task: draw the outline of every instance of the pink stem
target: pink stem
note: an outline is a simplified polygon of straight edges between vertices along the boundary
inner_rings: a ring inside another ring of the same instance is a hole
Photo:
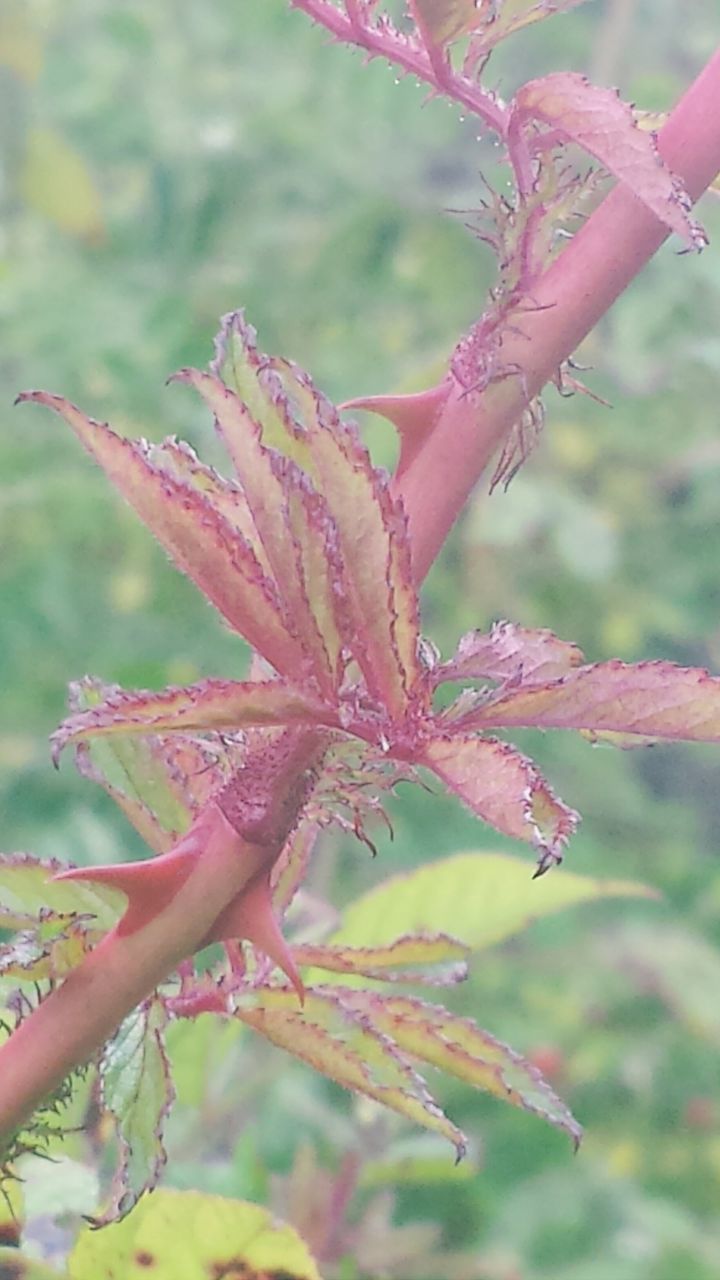
[[[244,841],[214,805],[204,812],[193,833],[203,851],[194,871],[163,911],[142,928],[123,937],[114,929],[18,1028],[0,1050],[0,1133],[11,1133],[72,1070],[92,1056],[123,1020],[183,959],[195,951],[228,900],[245,886],[267,859],[267,850]]]
[[[360,23],[353,15],[356,6],[348,6],[348,13],[344,13],[330,0],[290,0],[291,7],[298,9],[327,30],[337,39],[364,49],[373,57],[380,57],[397,66],[404,72],[424,81],[437,93],[443,93],[468,111],[478,115],[490,129],[504,136],[508,115],[507,108],[498,97],[465,76],[454,73],[439,49],[428,51],[420,49],[388,29]]]
[[[422,581],[480,476],[531,398],[537,394],[669,236],[670,232],[625,185],[616,186],[535,286],[532,301],[541,310],[527,311],[517,323],[518,331],[506,335],[502,350],[503,365],[522,369],[522,377],[507,377],[480,395],[454,387],[440,416],[405,472],[394,483],[408,514],[416,580]],[[720,53],[719,49],[676,107],[658,138],[660,152],[671,169],[681,177],[694,202],[720,172]]]

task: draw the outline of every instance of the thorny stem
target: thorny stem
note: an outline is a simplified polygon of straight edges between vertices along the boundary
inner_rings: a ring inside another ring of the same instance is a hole
[[[265,851],[244,842],[217,809],[211,810],[195,833],[204,848],[202,860],[166,909],[143,928],[122,938],[113,930],[26,1019],[0,1049],[0,1133],[11,1134],[32,1111],[75,1068],[87,1061],[115,1030],[124,1017],[154,989],[182,959],[197,948],[229,898],[242,889],[262,865]]]
[[[44,1098],[54,1091],[70,1072],[88,1061],[114,1032],[122,1020],[185,960],[201,947],[219,916],[261,869],[269,868],[297,818],[308,795],[303,780],[315,766],[325,747],[325,736],[313,729],[289,736],[288,745],[262,793],[259,783],[273,768],[259,753],[257,769],[250,759],[236,789],[231,786],[203,811],[179,845],[199,854],[193,870],[168,903],[143,926],[127,934],[115,928],[20,1025],[0,1049],[0,1135],[11,1136]],[[252,838],[239,834],[242,827]]]
[[[448,62],[437,56],[435,50],[419,50],[385,27],[379,28],[363,22],[357,17],[357,4],[347,3],[345,14],[330,0],[290,0],[291,7],[298,9],[327,30],[338,40],[362,48],[372,57],[381,57],[407,73],[428,84],[434,93],[443,94],[457,102],[468,112],[478,115],[490,129],[504,137],[509,114],[507,108],[497,96],[465,76],[455,73]]]
[[[416,580],[423,580],[468,495],[497,447],[530,398],[538,392],[667,237],[668,231],[627,188],[617,186],[538,284],[531,301],[544,310],[522,316],[522,333],[509,333],[503,348],[504,366],[522,368],[523,377],[509,377],[479,396],[455,387],[428,438],[396,487],[408,511]],[[215,805],[204,815],[208,830],[195,833],[205,840],[202,859],[166,907],[138,930],[120,937],[114,930],[19,1027],[0,1051],[0,1133],[11,1134],[72,1069],[89,1060],[126,1015],[200,945],[221,912],[267,862],[268,846],[245,839]],[[679,104],[660,136],[660,151],[696,200],[720,169],[720,50]],[[437,60],[389,35],[359,24],[357,4],[344,14],[327,0],[290,0],[343,41],[362,45],[371,56],[384,55],[481,116],[488,126],[503,134],[508,111],[492,96],[448,68],[439,85]],[[291,786],[278,803],[287,802]],[[317,753],[317,738],[308,745]]]
[[[423,580],[466,501],[498,447],[524,410],[668,237],[669,231],[625,185],[615,187],[534,287],[530,308],[518,318],[503,339],[502,362],[506,369],[516,367],[523,372],[494,383],[483,392],[474,393],[454,383],[437,420],[405,473],[394,483],[408,516],[415,577],[419,584]],[[680,101],[658,136],[659,151],[670,168],[682,179],[692,200],[696,201],[720,171],[720,53],[719,49]]]

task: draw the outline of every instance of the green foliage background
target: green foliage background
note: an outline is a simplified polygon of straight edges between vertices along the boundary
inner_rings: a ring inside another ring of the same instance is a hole
[[[419,387],[435,379],[456,337],[478,312],[494,270],[491,256],[448,211],[477,208],[484,176],[504,183],[496,152],[458,112],[382,66],[335,47],[281,0],[145,5],[138,0],[6,0],[0,10],[0,296],[2,405],[27,386],[61,391],[129,433],[185,436],[208,457],[215,448],[208,423],[186,391],[162,383],[180,364],[205,364],[220,313],[243,304],[265,347],[299,360],[334,397]],[[412,1135],[378,1121],[280,1055],[206,1026],[176,1043],[182,1106],[172,1128],[168,1183],[266,1200],[303,1148],[331,1169],[357,1143],[371,1158],[353,1211],[360,1216],[373,1186],[395,1190],[394,1223],[418,1228],[400,1237],[384,1226],[385,1275],[412,1276],[411,1251],[428,1252],[419,1224],[439,1223],[439,1245],[474,1259],[454,1274],[528,1280],[713,1280],[720,1272],[720,1098],[718,1087],[720,952],[720,754],[713,748],[666,747],[630,755],[527,732],[522,741],[585,820],[570,855],[573,870],[642,879],[663,891],[663,904],[602,903],[555,918],[487,957],[452,1003],[546,1067],[588,1131],[580,1156],[533,1119],[456,1088],[440,1096],[473,1138],[477,1170],[459,1180],[435,1151],[418,1182]],[[702,211],[713,244],[699,260],[666,249],[584,346],[589,385],[616,407],[549,396],[546,438],[505,497],[479,491],[427,584],[424,628],[447,652],[460,631],[504,616],[579,641],[590,659],[661,657],[720,669],[718,386],[720,382],[720,206],[707,199]],[[0,798],[4,846],[91,862],[140,854],[140,844],[102,795],[74,776],[69,758],[58,777],[49,767],[46,737],[62,715],[66,682],[87,671],[137,688],[244,670],[244,654],[50,416],[7,407],[0,432]],[[607,1],[531,29],[500,52],[489,75],[503,93],[543,71],[571,67],[620,86],[624,97],[658,110],[671,104],[712,51],[715,0],[695,0],[681,19],[670,0]],[[407,792],[392,806],[396,837],[372,866],[358,847],[328,841],[317,863],[314,887],[340,907],[389,871],[464,848],[502,848],[502,842],[443,799]],[[393,462],[390,428],[368,422],[368,437],[379,461]]]

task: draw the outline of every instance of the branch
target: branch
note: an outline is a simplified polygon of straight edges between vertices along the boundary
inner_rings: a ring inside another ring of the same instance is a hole
[[[469,390],[450,378],[446,403],[405,472],[395,479],[395,490],[402,498],[409,521],[415,577],[419,583],[424,578],[467,499],[496,450],[533,399],[665,241],[670,232],[626,186],[617,185],[533,288],[532,309],[524,312],[502,339],[503,367],[522,371],[493,383],[482,393]],[[670,168],[682,179],[693,202],[698,199],[720,171],[720,53],[719,49],[676,107],[658,138],[659,151]]]
[[[509,113],[503,102],[492,92],[484,89],[466,76],[455,73],[440,50],[433,46],[423,50],[411,43],[387,22],[377,26],[361,21],[356,4],[347,3],[347,12],[343,13],[331,0],[290,0],[291,7],[302,11],[315,22],[330,32],[336,40],[365,49],[370,57],[382,57],[405,73],[409,73],[430,86],[434,94],[443,94],[456,101],[468,112],[478,115],[489,128],[504,138]]]

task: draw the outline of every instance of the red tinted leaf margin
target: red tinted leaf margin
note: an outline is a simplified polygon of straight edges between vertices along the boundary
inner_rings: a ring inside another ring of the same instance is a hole
[[[454,657],[439,667],[435,674],[438,680],[488,679],[503,682],[511,681],[524,684],[547,682],[582,664],[583,654],[577,645],[560,639],[548,629],[528,629],[506,621],[495,622],[488,634],[473,630],[461,637]]]
[[[52,736],[54,760],[69,742],[79,738],[127,733],[162,733],[198,731],[238,730],[246,726],[262,726],[304,723],[337,726],[335,711],[310,692],[304,692],[282,681],[238,682],[209,678],[187,687],[170,687],[158,692],[114,693],[96,706],[69,717]]]
[[[347,1002],[363,1012],[407,1054],[518,1107],[532,1112],[569,1134],[577,1148],[583,1131],[566,1106],[550,1087],[537,1069],[512,1049],[469,1020],[453,1014],[439,1006],[429,1004],[415,997],[353,991],[348,993]]]
[[[460,1159],[466,1151],[465,1137],[447,1118],[428,1092],[424,1082],[387,1035],[375,1027],[366,1012],[351,1005],[346,999],[346,989],[327,987],[307,991],[304,1009],[300,1012],[295,996],[286,989],[276,988],[234,995],[233,1007],[235,1015],[268,1039],[351,1091],[365,1095],[452,1142]]]
[[[76,406],[58,396],[43,392],[25,392],[17,399],[42,404],[59,413],[183,572],[187,574],[231,625],[280,672],[302,670],[302,652],[287,630],[274,584],[268,580],[250,544],[213,504],[211,498],[151,461],[152,449],[147,444],[120,437],[106,425],[85,416]]]
[[[424,742],[418,760],[430,769],[481,819],[505,834],[529,842],[539,853],[538,874],[562,860],[563,849],[579,821],[579,816],[560,801],[534,764],[514,748],[495,739],[459,734],[450,737],[440,737]]]
[[[528,120],[542,122],[570,141],[577,143],[598,160],[606,170],[628,186],[659,220],[684,239],[691,248],[702,249],[707,242],[703,229],[689,216],[691,202],[681,182],[665,165],[658,151],[654,136],[638,127],[631,107],[621,99],[615,90],[591,85],[580,73],[558,72],[526,83],[517,93],[512,106],[509,125],[509,139],[516,135]]]
[[[463,722],[464,727],[536,726],[542,728],[565,728],[635,734],[647,737],[711,742],[720,740],[720,678],[698,668],[684,668],[662,660],[627,664],[618,659],[603,663],[581,667],[550,683],[528,689],[522,687],[498,693],[490,702],[473,710]]]

